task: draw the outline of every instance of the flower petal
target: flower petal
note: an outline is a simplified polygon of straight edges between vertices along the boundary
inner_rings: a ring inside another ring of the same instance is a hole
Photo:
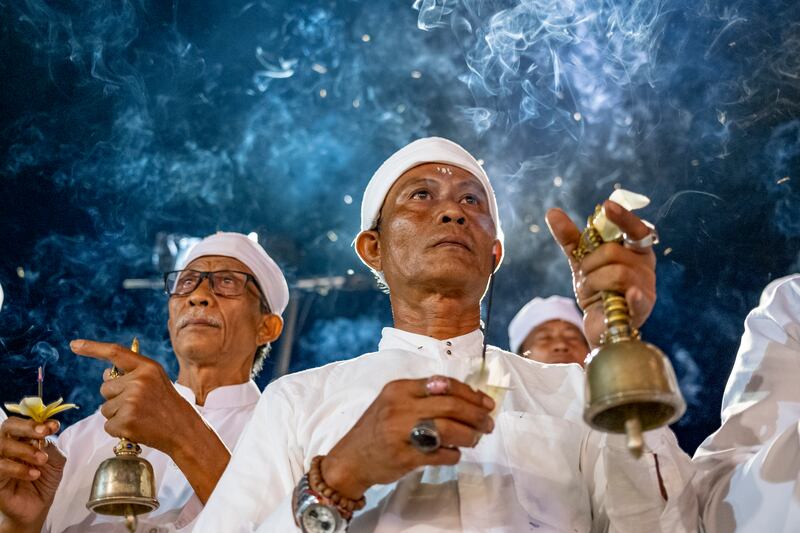
[[[59,398],[59,399],[49,404],[45,407],[45,410],[48,410],[53,409],[57,407],[63,402],[63,398]]]
[[[5,403],[4,406],[7,411],[11,413],[23,414],[23,415],[27,416],[26,413],[23,413],[24,407],[19,404]]]
[[[592,224],[601,236],[604,242],[609,242],[617,240],[623,237],[623,234],[619,227],[607,218],[604,207],[597,214],[592,220]],[[650,203],[650,199],[643,195],[622,189],[617,189],[611,195],[609,199],[629,210],[634,210],[644,207]]]
[[[41,401],[43,400],[37,396],[25,396],[20,403],[20,404],[25,406],[29,409],[43,409],[45,404]]]
[[[613,192],[609,198],[611,200],[628,210],[633,210],[642,208],[646,206],[650,203],[650,199],[646,196],[623,189],[618,189]]]
[[[50,409],[50,408],[46,409],[44,414],[46,419],[52,418],[55,415],[59,413],[73,408],[78,409],[79,407],[75,404],[71,404],[67,403]]]

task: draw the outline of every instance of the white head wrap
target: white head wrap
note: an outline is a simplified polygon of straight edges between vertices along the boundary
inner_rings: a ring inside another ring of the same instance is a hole
[[[440,163],[449,164],[464,169],[476,177],[484,188],[488,198],[490,213],[495,225],[497,238],[502,242],[503,237],[495,195],[487,174],[474,157],[461,146],[450,140],[438,137],[429,137],[416,140],[397,151],[384,162],[373,175],[365,190],[361,207],[361,231],[375,229],[383,203],[392,185],[407,171],[414,167],[428,163]]]
[[[583,318],[573,299],[560,296],[551,296],[547,298],[536,297],[519,310],[508,326],[510,350],[516,353],[524,341],[533,329],[539,325],[551,320],[563,320],[576,326],[583,334]]]
[[[253,273],[258,285],[265,297],[272,313],[281,315],[289,302],[289,293],[288,286],[282,271],[260,244],[243,234],[230,232],[219,232],[205,238],[191,248],[182,262],[177,268],[182,269],[198,258],[204,256],[223,256],[237,259],[249,268]]]

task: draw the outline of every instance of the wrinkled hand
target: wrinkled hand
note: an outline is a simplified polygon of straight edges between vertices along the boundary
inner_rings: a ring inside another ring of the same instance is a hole
[[[615,291],[625,295],[631,316],[633,326],[638,328],[647,320],[655,304],[656,296],[655,255],[651,247],[643,250],[628,248],[618,243],[605,243],[579,261],[571,254],[579,245],[581,231],[561,209],[550,209],[545,217],[553,236],[568,259],[573,279],[573,288],[579,305],[584,311],[584,330],[591,347],[597,347],[604,328],[603,304],[599,297],[600,291]],[[643,238],[651,231],[637,216],[608,199],[604,204],[607,217],[634,241]]]
[[[39,451],[37,442],[47,436],[55,434],[60,428],[57,420],[49,420],[42,424],[18,417],[10,417],[0,425],[0,514],[0,531],[39,531],[43,524],[60,482],[66,460],[57,447],[45,441],[43,449]]]
[[[163,367],[153,360],[119,345],[85,340],[71,341],[70,347],[76,354],[108,361],[126,373],[111,380],[108,369],[104,374],[104,382],[100,388],[100,393],[106,400],[99,409],[107,420],[104,427],[109,435],[130,440],[162,451],[172,456],[182,445],[186,435],[193,433],[189,423],[200,416],[175,389]]]
[[[426,387],[427,379],[399,380],[388,383],[350,431],[340,440],[323,460],[321,466],[322,476],[326,483],[346,497],[357,500],[371,485],[391,483],[418,467],[426,465],[454,465],[460,460],[459,447],[475,447],[482,435],[493,430],[494,424],[490,415],[495,403],[484,393],[475,391],[460,381],[449,378],[448,394],[429,396]],[[421,453],[410,444],[410,431],[422,419],[432,419],[440,435],[442,447],[431,453]]]

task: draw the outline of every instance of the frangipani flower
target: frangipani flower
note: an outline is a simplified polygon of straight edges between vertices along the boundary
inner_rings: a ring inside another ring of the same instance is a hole
[[[617,189],[608,198],[626,209],[631,211],[645,207],[650,203],[650,199],[646,196],[622,189]],[[606,218],[605,211],[603,207],[598,214],[592,219],[592,224],[601,236],[604,242],[608,242],[616,240],[624,236],[618,226]],[[645,224],[651,225],[645,221]]]
[[[37,396],[29,396],[23,398],[19,404],[4,403],[4,405],[7,411],[29,417],[38,423],[42,423],[56,414],[74,408],[79,408],[77,405],[68,403],[63,405],[63,398],[59,398],[57,401],[45,406],[41,398]]]
[[[499,358],[494,358],[486,364],[481,361],[478,368],[467,376],[465,383],[477,390],[483,392],[492,398],[495,403],[495,407],[491,414],[494,419],[503,401],[506,392],[509,390],[510,376],[503,368]]]

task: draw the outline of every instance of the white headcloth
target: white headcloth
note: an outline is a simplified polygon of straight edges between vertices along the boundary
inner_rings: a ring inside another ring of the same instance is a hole
[[[487,195],[490,213],[495,225],[497,238],[502,242],[503,238],[495,194],[488,177],[483,168],[472,155],[459,145],[447,139],[438,137],[429,137],[416,140],[397,151],[384,162],[373,175],[365,190],[361,206],[361,231],[373,230],[377,224],[384,201],[392,185],[407,171],[414,167],[428,163],[440,163],[452,165],[468,171],[480,181]]]
[[[551,296],[547,298],[536,297],[519,310],[510,323],[508,328],[510,351],[516,353],[526,338],[534,328],[550,320],[562,320],[574,324],[583,334],[583,318],[573,299],[560,296]]]
[[[223,256],[236,259],[248,267],[253,273],[258,285],[265,297],[272,313],[281,315],[289,302],[289,289],[285,278],[281,270],[260,244],[243,234],[231,232],[219,232],[205,238],[192,247],[188,252],[185,258],[177,268],[182,269],[196,259],[203,256]]]

